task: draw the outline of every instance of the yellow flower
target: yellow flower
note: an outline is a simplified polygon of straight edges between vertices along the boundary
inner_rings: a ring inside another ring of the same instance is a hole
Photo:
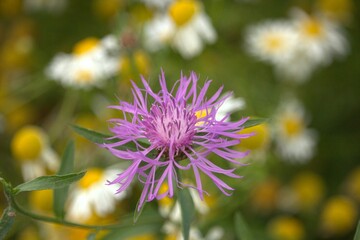
[[[46,134],[41,128],[34,126],[29,125],[22,128],[16,132],[12,140],[11,144],[11,148],[13,156],[21,163],[22,173],[25,180],[27,181],[40,176],[44,175],[48,172],[53,172],[57,171],[59,164],[59,160],[57,155],[51,148],[49,144],[48,138]]]
[[[286,116],[285,114],[281,120],[281,124],[283,131],[284,134],[289,137],[294,137],[298,135],[303,132],[304,126],[304,124],[303,119],[295,114],[287,114]]]
[[[355,203],[349,198],[344,196],[338,195],[339,196],[334,196],[329,199],[325,204],[321,214],[321,227],[325,234],[330,236],[335,235],[342,235],[348,232],[353,229],[356,223],[357,219],[357,208]]]
[[[318,7],[320,11],[325,13],[336,20],[345,21],[349,20],[352,11],[354,7],[353,5],[354,5],[352,0],[318,0],[317,3],[317,7]]]
[[[22,5],[22,1],[20,0],[1,0],[0,3],[0,12],[2,16],[9,17],[13,17],[17,15],[21,12]]]
[[[99,181],[103,178],[104,171],[102,169],[98,168],[92,168],[87,171],[85,175],[78,183],[79,187],[83,189],[87,189],[88,188]]]
[[[268,228],[269,233],[273,238],[275,240],[299,240],[304,239],[305,234],[303,224],[297,219],[293,217],[287,216],[281,216],[274,219],[269,223]]]
[[[241,140],[240,147],[244,149],[254,150],[265,149],[268,145],[270,140],[270,136],[268,124],[264,123],[260,124],[252,127],[243,129],[238,133],[243,134],[255,133],[256,134],[249,138],[245,138]]]
[[[40,157],[41,153],[45,146],[45,134],[40,128],[32,126],[28,126],[19,130],[14,136],[12,140],[11,145],[12,152],[15,158],[21,161],[28,161],[35,160]]]
[[[93,10],[97,16],[98,16],[105,19],[111,19],[117,15],[117,14],[121,9],[123,5],[123,0],[94,0],[93,3]]]
[[[262,182],[256,186],[255,187],[251,193],[250,198],[251,204],[255,210],[256,210],[263,213],[268,213],[272,211],[276,206],[278,201],[278,197],[280,186],[280,185],[277,179],[269,178]]]
[[[168,209],[170,210],[174,203],[174,199],[167,196],[163,198],[158,200],[158,202],[161,208]],[[160,188],[158,194],[160,195],[166,193],[168,190],[169,189],[167,183],[163,183]]]
[[[301,33],[310,38],[320,38],[323,34],[324,29],[323,26],[322,22],[321,22],[317,19],[313,17],[309,17],[309,18],[303,21],[301,26],[300,27]]]
[[[93,37],[89,37],[89,38],[84,39],[77,43],[75,45],[73,49],[73,54],[79,56],[80,56],[87,53],[91,51],[97,47],[100,41],[99,40],[99,39]]]
[[[169,14],[177,26],[182,26],[188,23],[192,18],[199,10],[200,7],[198,2],[194,0],[176,0],[169,8]]]
[[[32,209],[44,214],[51,215],[53,210],[53,191],[51,190],[41,190],[39,191],[34,191],[30,192],[29,199],[29,203]]]
[[[322,199],[324,195],[324,190],[325,186],[322,180],[319,176],[314,173],[310,172],[304,172],[299,174],[292,180],[291,187],[295,194],[297,204],[299,205],[300,209],[310,210],[317,206]]]

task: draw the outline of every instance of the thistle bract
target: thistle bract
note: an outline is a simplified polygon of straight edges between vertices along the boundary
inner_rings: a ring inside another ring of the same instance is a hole
[[[134,82],[132,83],[133,103],[122,101],[118,105],[110,107],[122,111],[124,115],[124,119],[110,119],[112,124],[110,129],[113,134],[114,143],[107,143],[103,145],[114,155],[119,158],[130,162],[130,166],[113,180],[107,183],[119,185],[118,193],[127,189],[133,180],[137,178],[144,185],[138,206],[138,211],[145,202],[163,198],[167,196],[171,198],[174,194],[174,187],[194,187],[202,200],[204,192],[200,176],[201,172],[209,177],[220,190],[226,195],[230,195],[233,189],[220,179],[218,175],[224,175],[235,178],[241,177],[234,173],[235,168],[231,169],[223,169],[208,159],[209,153],[214,153],[226,161],[243,166],[237,159],[245,157],[248,152],[240,152],[230,148],[239,144],[241,138],[246,138],[253,134],[238,134],[247,118],[234,122],[227,121],[229,114],[225,115],[222,119],[216,118],[218,110],[225,100],[230,97],[231,92],[220,97],[223,87],[219,88],[209,99],[205,97],[211,81],[206,81],[203,87],[199,89],[197,76],[193,71],[189,77],[182,75],[171,89],[167,87],[164,72],[159,78],[161,89],[157,93],[153,91],[146,80],[142,78],[143,88],[139,88]],[[183,183],[177,174],[182,171],[190,171],[194,173],[195,182],[194,186]],[[163,184],[168,184],[167,192],[158,191]],[[127,149],[121,146],[130,144],[134,145],[136,150]]]

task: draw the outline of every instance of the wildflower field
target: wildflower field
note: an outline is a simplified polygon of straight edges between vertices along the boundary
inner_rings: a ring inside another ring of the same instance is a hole
[[[353,0],[206,0],[0,0],[0,213],[0,239],[29,240],[68,239],[183,240],[337,240],[360,239],[360,70],[360,2]]]

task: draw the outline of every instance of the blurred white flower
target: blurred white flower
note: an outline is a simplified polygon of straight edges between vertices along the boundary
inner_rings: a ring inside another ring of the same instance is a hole
[[[291,13],[292,17],[292,23],[298,36],[296,47],[292,58],[288,60],[287,64],[280,65],[276,65],[278,73],[289,79],[299,82],[302,82],[308,79],[312,72],[318,67],[330,64],[334,58],[344,56],[348,51],[348,44],[340,27],[336,22],[332,21],[319,13],[312,15],[308,15],[300,9],[294,9]]]
[[[183,57],[188,59],[200,54],[203,49],[205,43],[215,43],[217,36],[209,18],[204,12],[201,3],[195,0],[176,0],[169,6],[167,14],[161,14],[156,16],[144,26],[144,43],[146,48],[151,51],[156,51],[165,46],[170,45],[178,51]]]
[[[229,115],[234,112],[237,111],[244,109],[246,105],[245,102],[246,101],[242,98],[234,98],[234,96],[232,94],[230,97],[226,99],[217,111],[216,118],[217,121],[219,121],[226,117],[228,115]],[[228,121],[231,119],[227,118]]]
[[[51,148],[47,134],[39,127],[29,125],[22,128],[16,132],[12,140],[11,145],[12,155],[21,163],[22,174],[25,181],[28,181],[41,176],[46,175],[48,171],[57,172],[59,164],[59,159],[56,153]]]
[[[320,64],[329,64],[334,57],[343,56],[347,53],[348,45],[343,33],[339,25],[335,22],[318,13],[311,16],[307,14],[303,11],[299,9],[294,9],[291,13],[293,22],[297,31],[299,35],[299,40],[301,44],[298,45],[300,52],[307,54],[309,59]]]
[[[25,0],[24,2],[24,6],[25,10],[31,12],[44,10],[47,11],[54,13],[60,12],[63,11],[67,4],[67,0]]]
[[[273,64],[279,64],[281,65],[286,64],[289,59],[293,58],[294,50],[297,46],[298,42],[298,36],[292,24],[288,21],[266,21],[268,22],[261,23],[254,26],[250,27],[246,33],[246,49],[254,56],[261,60],[269,62]]]
[[[343,33],[338,24],[325,17],[320,14],[308,15],[300,9],[294,9],[291,13],[292,19],[285,21],[268,21],[249,28],[246,35],[246,49],[254,56],[261,60],[273,64],[277,73],[284,79],[299,82],[303,82],[309,78],[313,71],[317,68],[331,63],[334,58],[344,56],[348,50],[348,45]]]
[[[84,221],[88,220],[94,213],[100,217],[104,217],[113,212],[115,209],[117,201],[125,198],[127,193],[123,192],[118,194],[116,194],[117,185],[105,186],[107,179],[111,178],[115,175],[119,173],[119,169],[109,168],[110,169],[91,168],[87,170],[87,171],[84,177],[78,182],[76,184],[72,190],[69,198],[67,216],[70,220]]]
[[[46,74],[51,78],[60,82],[64,85],[79,88],[89,88],[93,86],[101,86],[105,80],[113,76],[118,73],[121,59],[120,56],[120,50],[116,40],[115,36],[110,35],[100,40],[93,38],[87,38],[76,44],[71,54],[60,53],[55,57],[46,70]]]
[[[278,115],[274,118],[276,119],[275,128],[274,126],[275,134],[274,132],[277,149],[282,158],[290,162],[294,162],[303,163],[309,161],[313,157],[315,149],[316,143],[316,135],[315,131],[306,128],[307,123],[306,120],[305,111],[301,103],[294,99],[290,99],[285,101],[280,105]]]

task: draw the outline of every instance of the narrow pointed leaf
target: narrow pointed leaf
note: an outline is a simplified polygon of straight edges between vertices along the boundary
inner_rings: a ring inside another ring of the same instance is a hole
[[[245,122],[242,126],[245,128],[248,128],[256,126],[261,124],[267,121],[269,119],[263,118],[257,118],[255,119],[250,119]]]
[[[11,208],[13,207],[8,206],[4,211],[1,218],[0,223],[0,239],[4,239],[7,234],[10,230],[15,220],[16,212]]]
[[[112,143],[119,141],[118,139],[110,138],[111,136],[91,130],[77,126],[73,125],[72,127],[74,131],[80,135],[88,140],[97,144]],[[131,142],[118,147],[120,148],[118,149],[129,149],[135,151],[137,150],[136,146]],[[141,142],[143,146],[148,146],[150,142],[146,139],[138,139],[138,142]]]
[[[69,142],[65,149],[62,159],[60,168],[58,172],[58,175],[62,175],[70,173],[73,171],[74,161],[74,152],[75,148],[74,143],[72,140],[71,142]],[[55,189],[54,192],[54,199],[53,206],[55,215],[60,218],[63,219],[65,214],[64,207],[67,198],[68,192],[68,186],[63,187]]]
[[[360,240],[360,222],[359,220],[356,231],[354,238],[354,240]]]
[[[42,190],[47,189],[54,189],[61,188],[67,186],[72,183],[77,181],[83,177],[85,175],[86,171],[81,171],[83,172],[76,173],[72,173],[64,175],[42,176],[32,180],[19,185],[13,189],[13,190],[15,194],[26,191]]]
[[[115,142],[113,141],[106,140],[111,136],[101,133],[91,130],[81,127],[73,125],[72,127],[74,131],[83,137],[87,139],[92,142],[99,144],[108,143]]]
[[[194,210],[195,212],[193,200],[188,189],[180,189],[178,192],[178,199],[180,206],[181,210],[182,222],[182,231],[184,240],[189,240],[189,238],[191,223],[194,217]]]
[[[253,240],[254,238],[249,229],[248,226],[244,220],[241,214],[238,211],[235,216],[235,231],[237,238],[237,239],[242,240]]]

